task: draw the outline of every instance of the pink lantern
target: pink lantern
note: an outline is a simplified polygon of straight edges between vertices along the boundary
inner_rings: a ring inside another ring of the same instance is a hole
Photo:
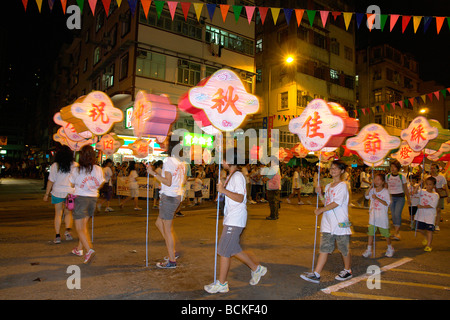
[[[82,141],[86,139],[89,139],[93,137],[93,135],[90,131],[86,131],[78,133],[72,124],[63,120],[62,120],[60,112],[57,112],[54,116],[53,118],[54,122],[62,127],[64,131],[65,136],[69,139],[73,141]]]
[[[450,151],[450,141],[445,142],[447,143],[442,143],[438,151],[428,155],[427,158],[433,161],[442,161],[441,159],[443,155],[448,154]]]
[[[74,141],[68,138],[63,128],[62,127],[58,129],[58,131],[53,136],[53,140],[62,144],[63,145],[68,145],[70,149],[74,151],[78,151],[84,146],[93,144],[97,142],[97,137],[94,136],[93,138],[89,139],[85,139],[78,141]]]
[[[196,115],[194,119],[202,123],[202,128],[211,125],[216,129],[220,131],[232,131],[238,128],[243,122],[248,114],[255,114],[259,109],[259,102],[257,97],[247,92],[244,85],[241,80],[233,71],[226,69],[222,69],[217,71],[210,77],[198,84],[200,85],[190,89],[187,96],[183,97],[179,105],[183,110]],[[204,113],[194,110],[193,108],[201,109]],[[188,97],[189,102],[185,101]]]
[[[291,150],[294,156],[298,158],[305,158],[309,152],[308,148],[307,150],[300,142],[296,144]]]
[[[333,151],[343,143],[346,137],[352,136],[358,132],[359,125],[359,121],[353,118],[349,117],[347,111],[341,106],[332,102],[328,103],[320,99],[313,99],[307,106],[300,116],[290,121],[289,126],[290,132],[298,135],[302,144],[309,150],[314,151]]]
[[[105,154],[109,156],[110,155],[114,154],[123,144],[123,139],[119,139],[116,134],[105,134],[96,145],[96,149],[100,150]]]
[[[401,138],[407,142],[413,151],[418,152],[425,148],[429,141],[436,138],[439,133],[438,128],[431,126],[426,118],[422,116],[418,116],[411,122],[407,129],[401,130]]]
[[[149,147],[149,141],[148,141],[144,139],[137,139],[136,141],[129,145],[129,148],[133,151],[133,155],[138,158],[144,158],[146,157],[153,152],[153,148]]]
[[[159,142],[163,141],[167,136],[170,130],[172,123],[177,119],[177,113],[176,106],[171,104],[167,96],[163,95],[148,94],[144,91],[140,90],[136,96],[133,114],[131,120],[135,136],[139,137],[146,136],[156,137]]]
[[[390,136],[381,125],[372,123],[365,126],[356,137],[349,138],[345,144],[348,149],[356,151],[363,160],[366,165],[371,166],[378,166],[382,164],[385,157],[390,150],[400,147],[400,139],[394,136]]]
[[[406,141],[402,140],[399,150],[395,153],[392,154],[392,157],[399,161],[402,166],[407,166],[411,164],[413,162],[414,158],[421,154],[419,153],[421,152],[416,152],[411,149]]]
[[[290,149],[281,147],[279,149],[279,160],[282,162],[287,163],[292,159],[293,155],[292,151]]]

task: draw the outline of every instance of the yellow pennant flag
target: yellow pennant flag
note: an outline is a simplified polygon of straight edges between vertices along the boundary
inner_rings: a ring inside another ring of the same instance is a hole
[[[202,3],[192,3],[194,7],[198,21],[200,20],[198,19],[200,19],[203,7],[204,4]]]
[[[38,8],[40,14],[41,12],[42,4],[42,0],[36,0],[36,1]]]
[[[347,31],[349,26],[353,13],[351,12],[343,12],[343,16],[345,23],[346,29]]]
[[[274,23],[274,25],[276,25],[280,11],[280,8],[270,8],[271,10],[272,16]]]
[[[122,0],[116,0],[118,7],[120,7],[122,2]]]
[[[414,28],[414,32],[415,34],[417,30],[422,18],[422,16],[413,16],[413,24]]]

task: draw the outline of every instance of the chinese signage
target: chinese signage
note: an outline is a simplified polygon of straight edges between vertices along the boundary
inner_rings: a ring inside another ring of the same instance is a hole
[[[438,128],[431,126],[425,117],[419,116],[412,121],[407,129],[402,130],[401,134],[401,138],[406,141],[407,141],[412,150],[418,152],[422,150],[427,144],[431,140],[436,138],[439,133]]]
[[[202,147],[205,148],[213,148],[214,137],[212,135],[200,134],[186,132],[183,137],[183,146],[193,146],[197,145]]]

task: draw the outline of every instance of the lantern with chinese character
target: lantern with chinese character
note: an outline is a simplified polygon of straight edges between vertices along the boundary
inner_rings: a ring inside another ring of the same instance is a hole
[[[281,147],[279,149],[279,160],[282,162],[287,163],[292,159],[293,155],[292,151],[290,149]]]
[[[342,144],[347,137],[355,135],[358,131],[359,125],[359,121],[353,118],[349,117],[347,112],[344,108],[337,104],[332,102],[328,103],[320,99],[313,99],[307,106],[300,116],[290,121],[289,126],[290,132],[298,135],[303,146],[309,150],[314,151],[333,151]]]
[[[395,153],[392,154],[392,157],[398,160],[402,166],[407,166],[411,164],[413,162],[414,158],[421,154],[419,153],[421,152],[416,152],[411,149],[406,141],[402,141],[399,150]]]
[[[117,135],[113,134],[105,134],[96,145],[96,149],[101,150],[104,154],[108,155],[108,156],[113,154],[124,144],[124,140],[117,137]]]
[[[428,155],[427,158],[433,161],[443,161],[442,158],[444,156],[449,153],[450,153],[450,141],[445,142],[447,143],[443,143],[437,151],[433,153]]]
[[[345,144],[348,149],[356,151],[363,160],[366,165],[375,167],[382,164],[386,155],[387,155],[390,150],[398,148],[401,142],[399,138],[394,136],[390,136],[381,125],[372,123],[365,126],[356,137],[349,138]]]
[[[73,141],[81,141],[87,139],[89,139],[93,137],[93,133],[88,130],[83,132],[78,133],[72,124],[63,120],[62,120],[60,112],[57,112],[54,116],[53,118],[54,122],[62,127],[64,131],[65,136],[69,139]]]
[[[435,139],[439,133],[438,128],[431,126],[425,117],[419,116],[413,120],[410,124],[408,128],[401,131],[401,138],[407,142],[413,151],[418,152],[425,148],[429,141]]]
[[[136,96],[134,108],[131,122],[135,136],[140,137],[145,136],[156,137],[159,142],[162,142],[167,136],[170,130],[172,123],[177,119],[177,113],[176,106],[171,104],[167,96],[163,95],[148,94],[144,91],[140,90]]]
[[[301,143],[297,143],[291,150],[294,156],[298,158],[302,158],[306,157],[309,152],[309,150],[304,147]]]
[[[68,138],[63,127],[62,127],[58,129],[58,131],[53,136],[53,140],[62,144],[63,145],[68,145],[71,150],[75,151],[79,151],[82,147],[86,145],[90,145],[96,143],[97,139],[95,136],[93,138],[89,139],[84,139],[77,141],[72,140]]]
[[[137,139],[136,141],[129,145],[129,148],[133,151],[133,155],[138,158],[144,158],[146,157],[153,152],[153,147],[152,149],[149,145],[149,141],[148,141],[144,139]]]

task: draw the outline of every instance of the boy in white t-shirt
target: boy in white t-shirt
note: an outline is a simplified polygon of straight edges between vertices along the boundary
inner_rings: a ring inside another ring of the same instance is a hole
[[[294,196],[297,195],[298,201],[298,205],[300,205],[304,204],[301,199],[301,182],[300,171],[299,166],[295,166],[294,169],[294,171],[292,179],[292,192],[288,197],[286,200],[288,203],[291,203],[290,199]]]
[[[417,207],[419,203],[420,199],[419,191],[420,187],[418,183],[420,179],[418,176],[414,175],[410,175],[409,177],[408,190],[410,194],[411,201],[411,205],[409,207],[410,220],[410,224],[411,230],[414,230],[414,224],[415,226],[414,218],[418,208]]]
[[[422,243],[425,246],[424,251],[428,252],[432,251],[431,245],[433,237],[433,231],[435,230],[436,210],[439,200],[439,195],[434,190],[436,183],[436,179],[433,177],[428,177],[425,181],[425,189],[420,190],[420,201],[418,205],[418,211],[414,219],[417,221],[417,230],[424,235],[424,239]]]

